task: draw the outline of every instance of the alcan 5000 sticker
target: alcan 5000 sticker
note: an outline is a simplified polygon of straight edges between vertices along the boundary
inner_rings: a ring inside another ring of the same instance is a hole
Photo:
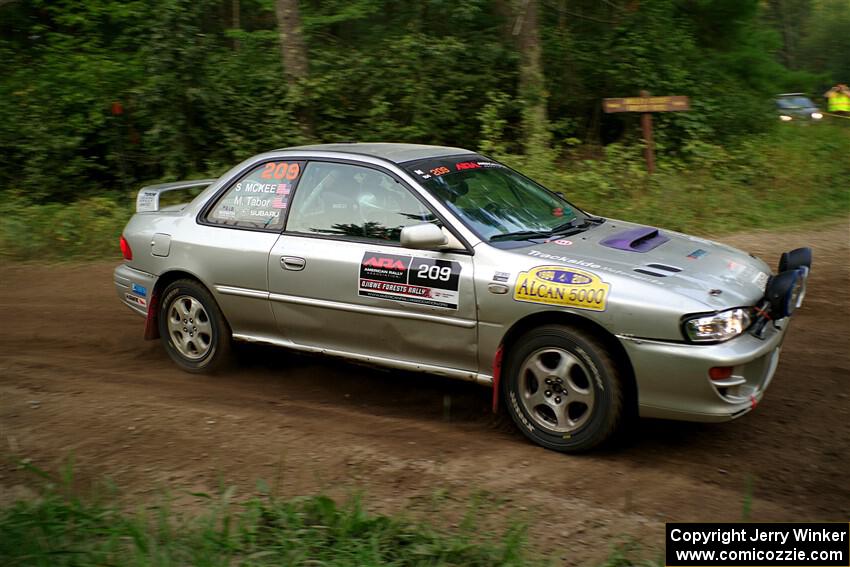
[[[520,301],[562,306],[599,311],[604,311],[607,305],[607,301],[610,285],[595,274],[582,270],[560,266],[538,266],[526,272],[521,272],[518,277],[514,292],[514,299]]]
[[[360,266],[358,294],[362,296],[454,309],[458,308],[458,294],[461,265],[457,262],[431,258],[396,255],[376,252],[365,252]]]

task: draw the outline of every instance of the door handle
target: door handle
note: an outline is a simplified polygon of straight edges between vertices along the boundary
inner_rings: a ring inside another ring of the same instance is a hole
[[[280,260],[281,267],[288,270],[297,271],[303,270],[306,265],[306,261],[304,258],[291,256],[282,256]]]

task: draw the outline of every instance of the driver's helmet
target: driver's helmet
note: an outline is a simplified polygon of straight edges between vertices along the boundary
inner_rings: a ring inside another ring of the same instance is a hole
[[[383,180],[381,174],[374,172],[363,172],[356,175],[359,185],[359,189],[357,201],[360,207],[364,209],[382,209],[380,202],[379,195],[383,196],[386,191],[382,184]]]

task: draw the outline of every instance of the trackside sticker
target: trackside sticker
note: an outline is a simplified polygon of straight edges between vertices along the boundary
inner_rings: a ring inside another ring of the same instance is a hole
[[[514,291],[514,299],[519,301],[577,308],[598,311],[606,310],[610,285],[593,273],[582,270],[560,266],[539,266],[519,274]]]
[[[359,274],[358,292],[359,296],[453,309],[457,309],[461,265],[457,262],[431,258],[405,256],[366,251],[361,262]]]

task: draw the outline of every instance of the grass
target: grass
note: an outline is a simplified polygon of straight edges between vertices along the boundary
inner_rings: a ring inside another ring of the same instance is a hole
[[[449,534],[393,517],[366,513],[357,500],[341,506],[323,495],[284,501],[271,497],[255,498],[238,503],[233,500],[233,491],[229,490],[217,497],[196,495],[204,501],[201,514],[187,518],[177,515],[165,505],[152,506],[135,513],[127,513],[107,504],[83,500],[58,490],[47,490],[34,500],[20,502],[0,511],[0,564],[7,566],[169,566],[173,565],[214,566],[272,566],[287,565],[364,566],[381,565],[404,566],[446,565],[487,566],[542,565],[543,561],[530,559],[523,551],[523,529],[513,528],[499,538],[480,538],[468,532]]]
[[[190,514],[181,514],[169,507],[169,499],[131,511],[112,503],[120,495],[112,484],[88,488],[83,498],[75,488],[73,461],[69,461],[58,479],[23,460],[18,465],[39,479],[30,497],[0,509],[0,566],[48,567],[129,566],[139,567],[189,565],[200,567],[325,566],[329,567],[410,566],[549,566],[560,560],[546,557],[526,545],[526,527],[514,519],[502,533],[488,532],[478,521],[484,511],[481,502],[472,501],[463,519],[451,532],[398,516],[367,513],[358,497],[340,505],[326,496],[311,496],[285,500],[274,497],[265,483],[257,483],[257,495],[247,500],[235,498],[235,488],[223,489],[220,494],[190,493],[201,504]],[[606,567],[646,566],[657,567],[658,563],[633,558],[640,555],[640,546],[632,541],[613,545],[610,555],[599,565]],[[569,541],[565,549],[559,546],[557,554],[569,553]]]
[[[521,156],[500,156],[506,161],[551,188],[562,192],[574,203],[596,214],[697,234],[721,234],[750,229],[797,225],[850,213],[850,125],[843,122],[781,127],[769,134],[741,140],[734,149],[705,143],[693,143],[677,152],[677,157],[659,154],[657,174],[649,176],[645,173],[640,146],[607,146],[604,159],[573,159],[554,166],[552,161],[530,160]],[[134,207],[134,194],[121,197],[94,196],[69,203],[33,204],[9,191],[0,202],[0,258],[16,260],[47,260],[119,258],[117,240]]]
[[[608,146],[605,159],[572,161],[557,169],[508,157],[509,162],[551,188],[560,190],[574,203],[596,214],[696,234],[721,234],[756,228],[775,228],[844,215],[850,212],[850,124],[824,124],[779,129],[769,134],[742,140],[736,148],[726,148],[705,143],[694,144],[682,149],[679,158],[659,155],[656,175],[646,175],[640,146]]]

